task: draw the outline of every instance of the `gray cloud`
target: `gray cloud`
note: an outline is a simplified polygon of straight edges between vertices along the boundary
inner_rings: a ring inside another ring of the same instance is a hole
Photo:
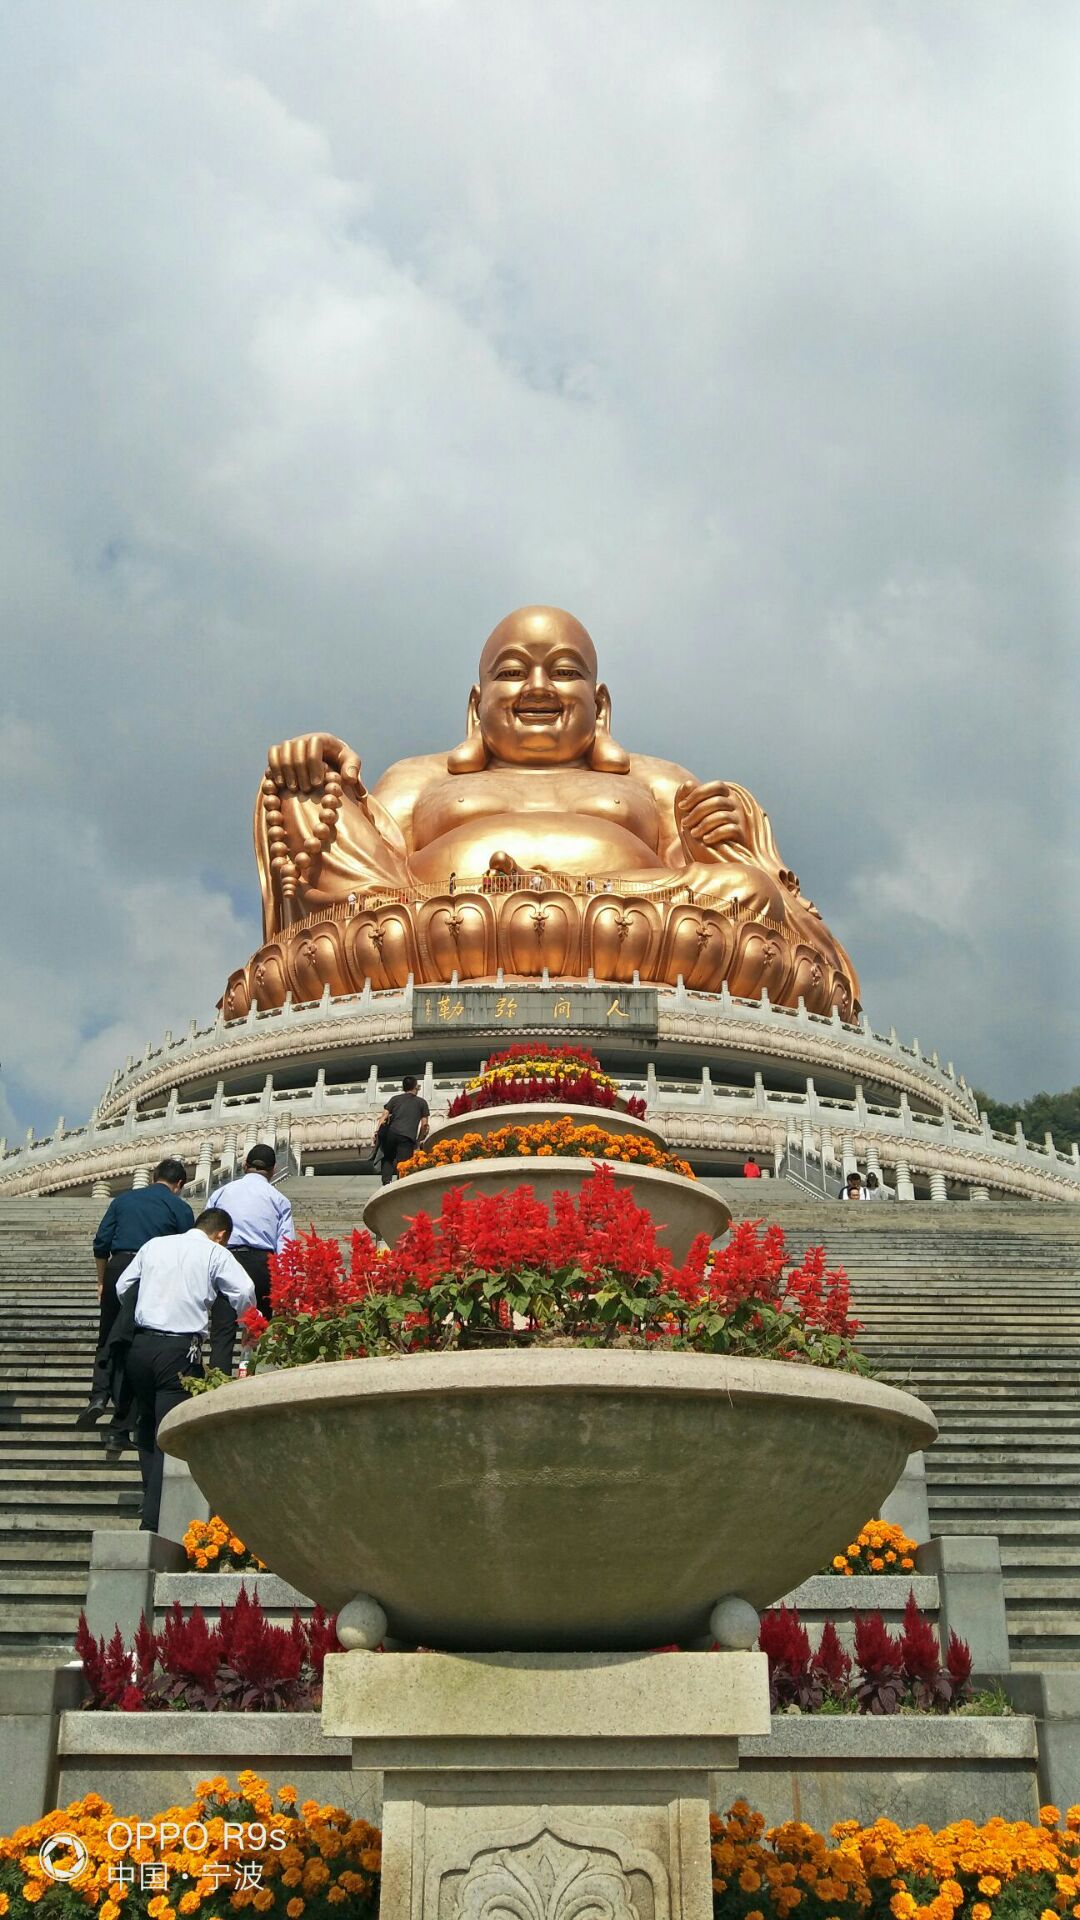
[[[8,1096],[13,1126],[82,1114],[125,1053],[208,1008],[258,934],[248,820],[266,743],[323,724],[353,740],[369,767],[457,739],[479,642],[502,612],[534,598],[570,605],[595,632],[623,739],[748,783],[771,811],[783,850],[861,965],[869,1010],[1007,1095],[1076,1078],[1077,801],[1070,746],[1075,698],[1064,531],[1075,274],[1070,256],[1069,13],[1059,8],[733,4],[382,4],[43,3],[8,18],[2,76],[8,188],[0,208],[7,416],[0,456],[8,725],[1,737]]]

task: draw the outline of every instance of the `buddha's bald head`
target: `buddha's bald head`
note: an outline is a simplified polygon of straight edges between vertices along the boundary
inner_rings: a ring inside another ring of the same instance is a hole
[[[597,732],[599,696],[595,647],[586,629],[569,613],[553,607],[531,606],[507,615],[490,634],[482,653],[474,706],[487,755],[499,763],[544,767],[587,761]]]
[[[489,635],[482,652],[479,670],[481,687],[503,652],[526,648],[532,656],[538,651],[564,650],[576,656],[595,684],[597,672],[597,659],[594,644],[587,630],[574,616],[562,609],[541,605],[520,608],[504,617]]]

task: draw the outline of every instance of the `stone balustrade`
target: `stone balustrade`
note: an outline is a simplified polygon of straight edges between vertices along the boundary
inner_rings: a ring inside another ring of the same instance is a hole
[[[974,1096],[950,1063],[942,1067],[936,1052],[925,1055],[917,1039],[905,1046],[892,1029],[888,1035],[875,1032],[866,1016],[856,1025],[808,1012],[802,1004],[793,1009],[772,1006],[766,994],[755,1000],[739,999],[723,990],[717,995],[692,993],[680,986],[659,994],[658,1037],[706,1048],[738,1048],[795,1064],[820,1065],[906,1093],[962,1117],[977,1118]],[[169,1033],[114,1075],[97,1109],[97,1119],[104,1122],[124,1114],[133,1098],[142,1105],[195,1078],[238,1072],[263,1063],[412,1038],[413,988],[334,997],[327,992],[320,1000],[249,1013],[244,1019],[198,1027],[195,1022],[178,1038]]]
[[[1080,1150],[1064,1155],[1048,1141],[1041,1145],[993,1131],[987,1122],[919,1111],[902,1092],[896,1109],[867,1101],[858,1083],[851,1098],[820,1095],[811,1076],[798,1091],[769,1088],[758,1071],[751,1086],[717,1083],[706,1068],[696,1081],[658,1076],[651,1062],[644,1076],[621,1076],[624,1090],[645,1095],[651,1120],[676,1151],[706,1159],[754,1151],[777,1163],[790,1145],[836,1172],[855,1161],[892,1173],[902,1198],[911,1198],[914,1175],[1019,1198],[1080,1201]],[[371,1137],[373,1121],[400,1077],[373,1062],[363,1080],[330,1085],[321,1066],[311,1086],[280,1088],[269,1073],[258,1093],[229,1094],[220,1080],[211,1098],[183,1102],[174,1088],[164,1112],[142,1113],[132,1098],[124,1115],[27,1143],[0,1158],[0,1194],[58,1192],[95,1182],[126,1183],[169,1154],[196,1166],[196,1186],[208,1185],[212,1171],[233,1166],[256,1139],[267,1140],[296,1157],[356,1151]],[[429,1061],[422,1086],[436,1120],[445,1110],[462,1076],[436,1073]]]

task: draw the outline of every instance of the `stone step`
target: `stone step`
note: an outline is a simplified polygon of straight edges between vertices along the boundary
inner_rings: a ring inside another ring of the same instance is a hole
[[[1080,1528],[1077,1528],[1077,1545],[1054,1545],[1042,1542],[1033,1543],[1031,1539],[1016,1540],[1006,1537],[999,1540],[1002,1564],[1010,1576],[1021,1575],[1030,1570],[1035,1578],[1037,1569],[1074,1570],[1080,1579]]]
[[[81,1605],[85,1597],[86,1587],[86,1569],[65,1570],[53,1568],[22,1571],[6,1565],[2,1572],[4,1605],[33,1607],[40,1603],[71,1596]]]
[[[47,1600],[23,1607],[18,1602],[10,1603],[5,1598],[0,1604],[0,1638],[6,1645],[13,1635],[25,1639],[32,1638],[58,1637],[61,1644],[70,1645],[77,1623],[79,1608],[69,1599]]]
[[[53,1538],[50,1533],[43,1538],[15,1541],[0,1532],[0,1569],[6,1567],[35,1566],[82,1567],[85,1573],[90,1557],[90,1533],[87,1529],[82,1535],[61,1539]]]
[[[1070,1578],[1066,1573],[1059,1576],[1033,1570],[1025,1575],[1011,1569],[1006,1572],[1004,1581],[1006,1597],[1010,1613],[1030,1605],[1040,1608],[1056,1605],[1068,1606],[1080,1612],[1080,1570]]]

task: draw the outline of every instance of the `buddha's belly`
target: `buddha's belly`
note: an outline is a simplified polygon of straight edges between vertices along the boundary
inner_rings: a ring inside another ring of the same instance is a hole
[[[495,853],[507,853],[525,873],[538,867],[552,872],[601,878],[662,866],[656,851],[634,833],[602,817],[531,811],[518,813],[502,813],[460,823],[411,856],[410,869],[418,879],[431,882],[444,881],[454,872],[460,885],[470,879],[478,879],[486,872]]]

